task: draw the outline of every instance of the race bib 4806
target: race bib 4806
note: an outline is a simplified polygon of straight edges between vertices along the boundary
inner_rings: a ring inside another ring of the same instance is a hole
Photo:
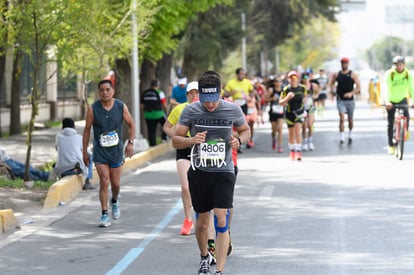
[[[219,168],[223,166],[223,165],[227,165],[225,160],[226,158],[226,146],[225,142],[221,141],[207,141],[209,142],[202,143],[200,144],[199,159],[199,163],[196,165],[199,167],[215,167]]]
[[[224,142],[220,142],[210,141],[212,142],[208,142],[200,144],[200,158],[203,159],[225,159],[225,144]]]

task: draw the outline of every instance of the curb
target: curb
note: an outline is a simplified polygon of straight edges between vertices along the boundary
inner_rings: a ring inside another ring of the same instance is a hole
[[[73,175],[71,176],[67,176],[62,178],[53,184],[49,189],[44,203],[43,208],[54,208],[70,201],[77,196],[78,193],[82,190],[83,182],[83,176],[77,175]]]
[[[12,233],[17,229],[20,229],[20,226],[16,218],[12,209],[2,209],[4,210],[0,210],[1,229],[1,233],[5,234]]]
[[[43,206],[44,209],[56,208],[60,205],[64,205],[74,199],[82,189],[84,178],[80,175],[73,175],[62,178],[52,185],[49,189]],[[121,173],[124,174],[132,170],[145,165],[149,162],[159,157],[168,152],[174,150],[171,144],[171,141],[152,147],[147,150],[134,155],[130,158],[126,159],[121,169]],[[96,171],[94,168],[92,183],[98,184],[98,176]]]

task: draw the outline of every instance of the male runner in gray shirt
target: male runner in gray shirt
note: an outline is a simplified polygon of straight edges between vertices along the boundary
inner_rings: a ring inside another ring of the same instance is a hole
[[[222,274],[226,259],[229,240],[228,225],[229,208],[232,206],[235,180],[234,169],[232,158],[232,148],[238,149],[241,144],[250,138],[250,129],[239,106],[221,99],[221,83],[220,76],[211,70],[203,74],[199,80],[199,101],[188,105],[182,112],[172,140],[174,148],[186,148],[193,145],[191,156],[191,167],[188,172],[189,187],[194,210],[199,214],[196,224],[196,236],[201,255],[199,274],[209,274],[209,255],[207,246],[209,217],[209,211],[214,209],[215,228],[217,233],[216,248],[216,274]],[[233,125],[240,136],[235,138],[232,133]],[[191,138],[186,136],[190,130]]]

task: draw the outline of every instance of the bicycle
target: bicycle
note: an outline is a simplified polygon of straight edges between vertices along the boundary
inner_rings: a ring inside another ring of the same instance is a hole
[[[409,106],[404,104],[393,104],[393,108],[395,108],[396,116],[395,114],[393,129],[393,137],[394,153],[396,157],[400,160],[404,159],[403,158],[404,152],[404,142],[407,141],[408,135],[408,131],[407,118],[404,114],[404,109],[409,108]],[[386,108],[386,105],[382,105],[385,106]]]

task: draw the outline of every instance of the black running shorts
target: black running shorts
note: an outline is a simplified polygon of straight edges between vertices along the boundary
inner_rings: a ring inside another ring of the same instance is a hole
[[[273,122],[278,120],[279,119],[284,119],[285,117],[286,116],[282,113],[283,114],[277,114],[269,112],[269,121]]]
[[[180,149],[176,149],[176,160],[183,159],[191,160],[190,159],[191,151],[191,147],[187,147],[189,148]]]
[[[236,177],[233,173],[225,172],[205,172],[198,169],[194,170],[191,167],[188,171],[189,188],[193,207],[196,212],[201,213],[207,212],[215,208],[221,208],[226,209],[232,207],[235,181]]]

